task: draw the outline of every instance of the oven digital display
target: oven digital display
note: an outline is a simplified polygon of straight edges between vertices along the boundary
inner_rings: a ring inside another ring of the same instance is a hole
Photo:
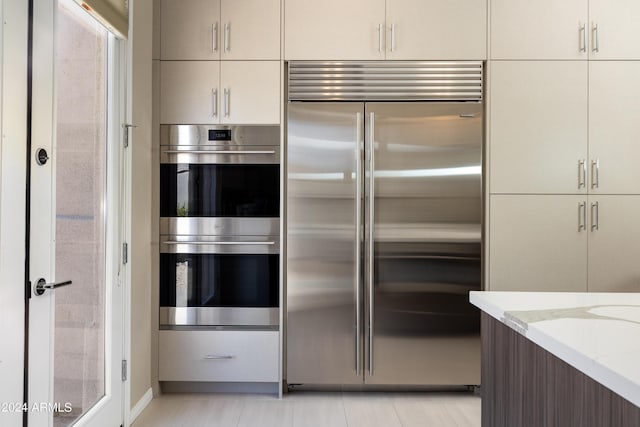
[[[208,140],[211,141],[231,141],[232,137],[230,129],[222,129],[215,130],[217,129],[212,129],[208,131]]]

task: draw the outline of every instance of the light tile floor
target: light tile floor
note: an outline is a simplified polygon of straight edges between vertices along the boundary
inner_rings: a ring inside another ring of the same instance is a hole
[[[196,427],[200,426],[223,427],[361,427],[481,427],[480,397],[470,393],[390,393],[368,392],[295,392],[287,394],[281,401],[273,396],[222,394],[166,394],[154,399],[134,423],[132,427]]]

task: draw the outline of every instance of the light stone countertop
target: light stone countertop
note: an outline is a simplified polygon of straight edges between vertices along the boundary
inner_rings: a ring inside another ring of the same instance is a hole
[[[470,302],[489,315],[507,325],[549,352],[634,404],[640,408],[640,293],[579,293],[535,292],[478,292],[470,292]]]

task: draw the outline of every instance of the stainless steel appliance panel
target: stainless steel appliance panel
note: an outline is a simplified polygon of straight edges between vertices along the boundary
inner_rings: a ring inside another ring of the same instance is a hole
[[[363,103],[290,103],[288,107],[287,190],[287,379],[288,384],[304,383],[323,384],[357,384],[362,382],[361,350],[362,346],[361,321],[360,232],[361,162],[361,147],[363,124]]]
[[[482,105],[478,103],[365,103],[365,123],[367,152],[365,194],[365,224],[366,332],[365,357],[367,365],[364,381],[368,384],[444,385],[468,385],[480,383],[480,355],[479,312],[468,303],[468,291],[481,289],[481,183]]]
[[[276,125],[265,125],[257,126],[243,125],[239,126],[221,125],[160,125],[160,146],[211,146],[279,146],[280,142],[280,127]],[[230,131],[230,138],[216,136],[215,138],[210,138],[209,131]]]
[[[237,126],[217,125],[213,126],[201,125],[160,125],[160,155],[162,164],[278,164],[280,160],[280,126]]]
[[[222,235],[160,235],[160,253],[204,254],[280,254],[280,249],[279,235],[256,235],[228,236]]]
[[[278,236],[280,229],[280,222],[279,218],[261,218],[243,217],[239,218],[217,217],[160,217],[160,235],[184,235],[182,236],[217,235],[236,236],[257,235]]]
[[[169,328],[177,326],[208,326],[212,325],[221,326],[277,326],[279,323],[279,308],[263,307],[160,307],[160,323],[161,327]]]

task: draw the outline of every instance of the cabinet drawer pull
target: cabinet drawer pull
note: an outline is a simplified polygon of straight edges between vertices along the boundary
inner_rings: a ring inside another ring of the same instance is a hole
[[[230,89],[225,87],[224,92],[224,113],[225,117],[229,117],[230,113]]]
[[[586,218],[586,202],[583,202],[579,203],[579,208],[578,212],[579,216],[578,230],[579,232],[584,231],[586,231],[587,226],[586,223],[587,219]]]
[[[230,49],[230,22],[225,24],[224,29],[224,51],[229,53]]]
[[[586,47],[587,42],[586,35],[586,23],[583,23],[581,27],[580,28],[580,36],[581,34],[580,41],[580,47],[579,51],[582,52],[586,52],[587,46]]]
[[[212,25],[212,51],[213,53],[217,52],[218,48],[218,24],[217,22],[213,24]]]
[[[585,188],[586,186],[586,161],[585,159],[581,159],[580,161],[579,159],[578,181],[578,188]]]
[[[591,188],[599,188],[599,159],[595,159],[597,160],[592,160],[591,165]]]
[[[593,27],[593,49],[592,47],[593,52],[598,53],[599,53],[599,43],[598,24],[594,22]]]
[[[206,360],[227,360],[235,358],[235,356],[231,355],[205,355],[204,358]]]
[[[591,204],[591,231],[595,231],[599,230],[599,202],[595,202]]]
[[[212,116],[213,118],[217,117],[218,111],[217,112],[218,97],[218,93],[216,88],[212,89]]]
[[[391,24],[391,49],[390,47],[391,52],[394,52],[395,50],[395,24]]]

